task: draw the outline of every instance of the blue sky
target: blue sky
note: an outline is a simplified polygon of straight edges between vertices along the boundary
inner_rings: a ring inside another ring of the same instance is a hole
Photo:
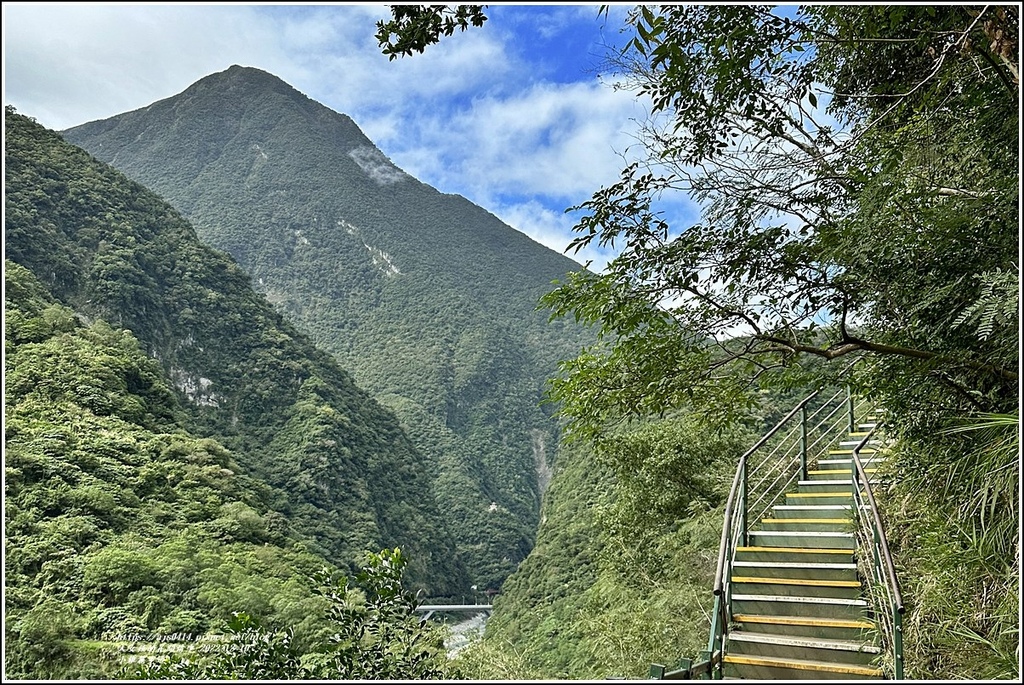
[[[648,107],[628,91],[615,90],[599,70],[608,47],[624,41],[620,30],[627,5],[613,5],[607,17],[599,16],[597,5],[490,5],[486,26],[451,36],[420,55],[390,61],[380,53],[374,35],[376,21],[390,15],[385,5],[351,4],[276,5],[4,3],[4,103],[56,130],[136,109],[179,93],[200,78],[238,64],[265,69],[329,108],[349,115],[396,165],[443,192],[462,194],[547,246],[562,252],[571,238],[572,219],[563,210],[588,199],[594,191],[617,180]],[[593,250],[574,257],[600,268],[610,253]]]

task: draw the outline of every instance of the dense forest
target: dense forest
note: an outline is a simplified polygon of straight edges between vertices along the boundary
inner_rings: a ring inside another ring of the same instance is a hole
[[[560,435],[548,405],[541,405],[546,380],[555,373],[560,360],[574,356],[589,338],[570,320],[548,324],[548,313],[537,310],[538,297],[580,265],[534,242],[461,197],[442,194],[399,170],[366,138],[351,119],[308,98],[271,74],[252,68],[235,66],[200,80],[180,94],[139,110],[66,130],[64,136],[162,195],[193,223],[202,241],[231,254],[278,310],[354,375],[356,381],[397,414],[412,441],[431,463],[438,504],[473,583],[494,592],[532,548],[542,493]]]
[[[309,577],[322,570],[353,574],[361,570],[366,552],[401,546],[409,559],[404,581],[431,596],[460,596],[469,581],[434,501],[430,470],[391,414],[358,388],[337,364],[284,321],[230,258],[200,244],[191,226],[154,194],[10,108],[6,110],[5,338],[5,628],[8,675],[23,677],[109,677],[111,643],[130,635],[196,635],[224,630],[240,610],[269,627],[293,630],[301,644],[328,634],[327,605],[314,596]]]

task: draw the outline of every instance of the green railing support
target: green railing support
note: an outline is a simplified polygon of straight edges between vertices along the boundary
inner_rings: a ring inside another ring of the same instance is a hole
[[[899,680],[903,680],[904,676],[903,636],[902,617],[902,612],[900,607],[894,605],[893,610],[894,642],[894,649],[895,653],[894,664],[894,679]]]
[[[847,386],[847,401],[848,421],[849,433],[854,433],[856,428],[854,411],[855,407],[853,395],[851,386]]]
[[[666,670],[666,666],[661,664],[651,664],[649,672],[649,679],[657,679],[659,680],[664,679],[664,675]]]
[[[715,671],[715,665],[712,661],[712,657],[714,652],[705,650],[705,651],[700,652],[699,657],[700,662],[706,665],[707,670],[703,670],[696,674],[697,679],[711,679]],[[721,664],[719,664],[719,671],[721,667]]]
[[[801,427],[800,448],[801,480],[808,480],[807,467],[808,445],[807,422],[807,417],[806,404],[801,407],[801,418],[800,423]]]
[[[748,479],[747,460],[742,458],[740,466],[742,472],[741,485],[741,506],[739,511],[739,515],[741,546],[748,546],[747,515],[748,495],[747,491]]]
[[[851,484],[854,501],[854,515],[860,527],[861,509],[865,502],[866,495],[867,523],[871,531],[871,546],[872,574],[875,582],[886,589],[892,613],[893,680],[902,680],[904,669],[902,614],[905,610],[878,507],[873,496],[870,480],[867,476],[860,459],[860,452],[878,428],[870,429],[852,450]],[[862,480],[864,489],[863,497],[860,486]]]

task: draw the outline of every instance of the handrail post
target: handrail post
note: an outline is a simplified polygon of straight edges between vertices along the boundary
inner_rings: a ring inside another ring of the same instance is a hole
[[[903,640],[902,615],[898,607],[893,603],[894,650],[894,680],[903,680]]]
[[[698,658],[699,663],[706,664],[706,672],[692,672],[692,679],[711,679],[713,671],[714,665],[712,662],[713,652],[705,650],[700,652]]]
[[[740,467],[742,472],[741,483],[741,507],[739,512],[740,532],[741,546],[748,546],[747,519],[747,511],[748,495],[747,491],[748,477],[746,458],[741,460]]]
[[[808,445],[807,422],[807,416],[806,405],[801,407],[801,423],[800,452],[801,476],[801,480],[808,480],[807,467]]]
[[[854,400],[851,386],[847,385],[847,403],[848,419],[849,433],[854,433],[855,431]]]

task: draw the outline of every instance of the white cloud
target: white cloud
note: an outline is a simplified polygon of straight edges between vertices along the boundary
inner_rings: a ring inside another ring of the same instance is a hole
[[[633,118],[644,118],[643,107],[629,94],[603,86],[581,66],[596,63],[597,45],[622,22],[597,17],[596,6],[493,6],[488,24],[446,39],[415,56],[390,61],[381,53],[374,35],[376,21],[389,15],[383,5],[108,5],[4,3],[5,102],[48,127],[58,130],[145,106],[181,92],[197,80],[235,64],[261,68],[281,78],[311,98],[351,117],[397,166],[444,192],[461,194],[560,252],[568,242],[572,220],[561,211],[588,198],[595,190],[616,180],[632,140]],[[579,58],[572,66],[560,66],[567,52]],[[582,256],[603,265],[604,254]]]
[[[634,143],[632,118],[641,112],[632,96],[594,83],[577,83],[564,85],[538,84],[514,95],[480,98],[450,119],[424,118],[416,121],[419,128],[413,142],[406,138],[395,141],[389,153],[396,162],[418,177],[432,177],[471,196],[485,199],[498,193],[540,195],[572,204],[587,198],[596,189],[615,180],[630,146]]]

